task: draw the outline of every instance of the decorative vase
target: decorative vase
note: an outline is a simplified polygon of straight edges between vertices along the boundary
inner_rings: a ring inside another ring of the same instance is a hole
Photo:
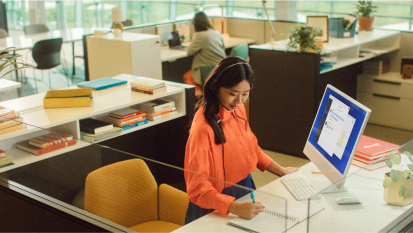
[[[374,17],[359,17],[361,16],[357,17],[359,28],[359,30],[364,30],[369,31],[373,30],[372,24],[373,26]]]
[[[413,180],[408,177],[406,182],[405,184],[407,188],[407,192],[405,196],[403,197],[399,197],[399,190],[403,182],[399,181],[397,183],[391,182],[391,183],[388,187],[384,189],[384,199],[387,204],[391,205],[404,206],[412,203],[413,201]],[[390,173],[385,173],[385,178],[391,175],[390,174]]]

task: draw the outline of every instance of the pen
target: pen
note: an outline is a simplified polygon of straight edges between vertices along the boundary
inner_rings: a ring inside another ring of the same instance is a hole
[[[250,195],[253,202],[255,205],[255,200],[253,192],[250,192]]]

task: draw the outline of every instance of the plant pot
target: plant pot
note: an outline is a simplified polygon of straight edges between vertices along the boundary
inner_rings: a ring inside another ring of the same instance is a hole
[[[384,199],[387,204],[391,205],[404,206],[412,203],[413,201],[413,179],[407,178],[407,180],[405,184],[407,188],[407,194],[403,197],[399,197],[399,190],[402,184],[401,180],[396,183],[392,181],[390,185],[386,188],[384,190]],[[385,178],[389,176],[389,173],[385,173]]]
[[[373,30],[373,26],[371,25],[373,25],[374,17],[359,17],[361,16],[357,17],[359,28],[359,30],[364,30],[369,31]]]

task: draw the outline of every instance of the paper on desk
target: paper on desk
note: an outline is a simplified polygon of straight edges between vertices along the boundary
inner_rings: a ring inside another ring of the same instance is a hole
[[[265,207],[267,209],[271,211],[270,213],[261,213],[257,216],[250,220],[245,219],[240,217],[230,220],[230,223],[255,231],[260,232],[282,232],[287,230],[291,228],[297,224],[304,221],[304,220],[308,219],[308,205],[306,202],[302,202],[293,200],[286,200],[282,198],[278,198],[274,196],[267,195],[263,193],[258,192],[254,192],[255,198],[256,201],[262,203]],[[324,209],[324,208],[314,205],[310,205],[310,218]]]

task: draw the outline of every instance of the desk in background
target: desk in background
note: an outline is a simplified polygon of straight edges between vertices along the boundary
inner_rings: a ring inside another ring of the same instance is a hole
[[[31,49],[36,42],[42,40],[62,37],[63,43],[71,43],[72,47],[72,62],[73,74],[75,74],[75,54],[74,43],[77,41],[82,41],[83,35],[92,33],[99,28],[70,28],[72,29],[60,30],[56,30],[28,35],[18,36],[14,37],[0,38],[0,48],[4,48],[13,47],[11,50],[15,53],[17,51],[22,50]],[[20,81],[16,70],[16,81]]]
[[[0,92],[7,92],[11,91],[15,89],[17,89],[19,97],[21,96],[21,92],[19,90],[21,87],[21,83],[6,79],[2,78],[0,80]]]
[[[262,148],[295,156],[306,158],[303,153],[303,149],[314,120],[319,104],[327,84],[330,84],[355,99],[357,91],[357,75],[362,72],[362,62],[370,58],[362,58],[358,56],[360,50],[368,50],[376,52],[375,57],[383,55],[395,57],[400,47],[400,32],[380,30],[375,29],[374,31],[361,33],[353,38],[330,38],[329,42],[324,44],[324,49],[330,51],[333,56],[337,56],[338,62],[330,69],[320,71],[320,54],[314,53],[285,52],[285,47],[282,42],[277,42],[276,47],[266,44],[255,46],[250,46],[250,64],[256,76],[256,80],[250,95],[250,107],[249,118],[251,127],[258,139]],[[400,68],[395,60],[391,65],[400,69]]]
[[[171,50],[166,45],[161,48],[161,57],[162,63],[163,79],[175,82],[183,83],[183,74],[191,69],[192,63],[192,56],[187,55],[186,51],[178,50]],[[255,39],[234,37],[224,38],[224,44],[226,49],[226,53],[229,54],[230,50],[234,47],[241,44],[245,43],[250,44],[254,44],[256,40]],[[190,45],[190,41],[182,44],[185,45]]]
[[[289,229],[288,232],[321,232],[398,232],[407,227],[413,219],[413,204],[402,207],[398,206],[387,205],[383,198],[383,189],[382,185],[384,172],[377,170],[372,172],[351,166],[349,174],[344,186],[348,189],[347,193],[339,193],[321,194],[321,199],[317,200],[311,200],[311,204],[325,209],[310,218]],[[185,232],[245,232],[245,231],[226,225],[229,221],[237,216],[232,214],[224,216],[215,211],[195,221],[180,228],[174,232],[178,233]],[[288,210],[288,202],[294,202],[295,200],[279,179],[277,179],[258,189],[257,191],[266,193],[270,195],[282,197],[287,199],[287,212]],[[300,168],[300,169],[316,189],[320,190],[321,187],[329,187],[331,184],[324,175],[311,172],[317,169],[313,163],[309,163]],[[362,205],[339,205],[335,203],[338,197],[352,196],[361,200]],[[249,195],[240,198],[242,202],[251,201]],[[303,211],[307,211],[306,207]],[[307,230],[307,222],[309,227]],[[256,199],[257,202],[261,201]]]

